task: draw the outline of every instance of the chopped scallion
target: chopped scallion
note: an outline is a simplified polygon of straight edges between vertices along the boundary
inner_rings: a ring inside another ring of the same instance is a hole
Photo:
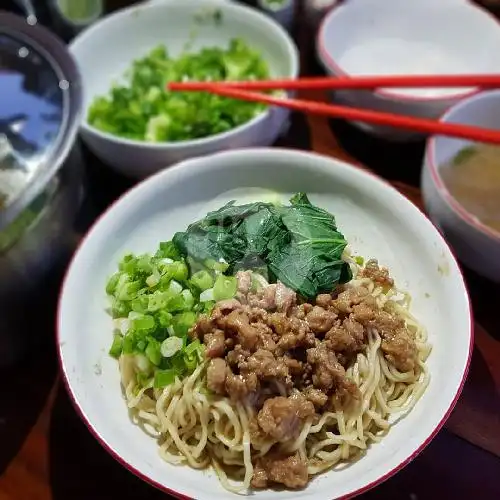
[[[184,302],[184,309],[187,310],[192,310],[195,304],[195,301],[191,291],[188,289],[186,289],[181,292]]]
[[[175,380],[176,375],[176,371],[173,369],[167,369],[165,370],[156,370],[154,376],[153,387],[159,389],[160,389],[172,384]]]
[[[192,372],[203,359],[203,347],[198,340],[190,343],[188,337],[188,331],[195,323],[199,314],[212,309],[214,302],[201,303],[198,294],[201,288],[213,285],[214,279],[211,273],[206,269],[189,279],[189,269],[172,242],[164,242],[154,256],[146,254],[139,255],[127,254],[118,265],[118,271],[109,278],[106,284],[106,291],[111,300],[111,314],[114,319],[114,335],[109,354],[117,359],[122,354],[134,356],[138,387],[151,387],[155,379],[158,388],[172,383],[176,375],[180,377],[187,373]]]
[[[361,266],[364,264],[364,258],[361,256],[356,256],[354,259],[357,264]]]
[[[145,353],[150,362],[156,366],[160,364],[162,357],[161,348],[161,344],[155,339],[150,338],[145,351]]]
[[[207,268],[220,273],[224,273],[228,268],[229,264],[225,262],[218,262],[214,260],[206,260],[204,263]]]
[[[150,372],[151,368],[151,366],[150,362],[147,357],[141,354],[135,356],[135,362],[137,369],[141,372],[146,373]]]
[[[161,345],[161,353],[163,357],[168,358],[172,357],[175,354],[182,349],[183,345],[183,341],[180,337],[172,336],[174,337],[169,337],[164,340]]]
[[[226,276],[221,274],[217,276],[214,284],[213,291],[214,300],[219,301],[233,298],[236,295],[238,283],[236,278],[231,276]]]
[[[145,314],[137,317],[130,318],[131,320],[131,325],[133,329],[138,330],[152,330],[155,326],[155,322],[154,317],[150,315]]]
[[[113,337],[113,342],[111,347],[109,351],[110,356],[114,357],[114,358],[118,359],[122,353],[123,347],[123,336],[120,334],[115,334]]]
[[[213,46],[192,52],[187,49],[174,57],[163,45],[154,48],[133,63],[125,75],[125,83],[113,85],[108,95],[95,97],[90,106],[87,117],[89,124],[104,132],[134,140],[161,143],[197,139],[228,131],[250,120],[266,108],[263,104],[232,99],[203,92],[181,93],[164,90],[166,82],[183,81],[187,78],[193,80],[235,80],[264,79],[270,77],[268,66],[261,54],[242,39],[234,37],[226,47]],[[177,258],[168,242],[160,245],[160,253],[166,257]]]
[[[208,271],[204,270],[200,270],[192,275],[190,280],[193,285],[202,292],[212,287],[214,283],[214,279]]]
[[[213,288],[209,288],[201,293],[200,296],[200,302],[204,302],[213,301],[214,299],[214,290]]]
[[[152,386],[152,380],[150,374],[147,374],[142,372],[138,372],[136,375],[137,382],[140,387],[148,387]]]
[[[190,311],[186,311],[186,312],[178,314],[173,317],[173,328],[176,336],[181,337],[186,337],[190,328],[195,324],[197,317],[195,313]]]
[[[192,373],[195,369],[198,364],[198,360],[197,356],[194,354],[190,356],[185,355],[184,357],[184,361],[186,368],[189,373]]]
[[[115,291],[120,277],[120,273],[117,272],[109,278],[109,279],[106,286],[106,293],[109,295],[113,294]]]

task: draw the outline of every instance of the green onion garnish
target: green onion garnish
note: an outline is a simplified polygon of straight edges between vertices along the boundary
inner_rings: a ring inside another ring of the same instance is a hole
[[[123,347],[123,336],[120,334],[115,334],[113,338],[113,342],[111,347],[109,351],[110,356],[114,357],[115,358],[119,358],[122,353]]]
[[[218,275],[215,281],[213,289],[213,300],[218,301],[232,298],[236,295],[238,283],[236,277],[226,276],[222,275]]]
[[[127,83],[114,85],[107,96],[97,97],[91,104],[87,119],[91,125],[107,133],[134,140],[150,142],[172,142],[202,138],[228,131],[254,118],[267,107],[263,104],[232,99],[205,92],[174,92],[166,90],[166,83],[183,81],[187,79],[197,81],[249,80],[266,79],[270,76],[267,64],[258,52],[241,39],[232,39],[227,48],[207,47],[195,52],[183,52],[177,57],[172,57],[165,46],[158,46],[143,57],[134,61],[126,75]],[[164,243],[159,251],[163,256],[176,260],[180,257]]]
[[[153,386],[155,388],[163,388],[173,383],[177,374],[174,369],[168,369],[164,370],[157,370],[154,375],[154,379]]]
[[[111,300],[111,314],[115,319],[115,332],[109,354],[116,358],[125,355],[135,356],[135,365],[138,383],[142,388],[151,384],[158,389],[173,382],[176,376],[181,377],[193,371],[203,359],[203,347],[198,340],[191,342],[188,336],[188,331],[195,323],[199,314],[210,311],[214,302],[203,304],[200,300],[199,294],[202,290],[212,286],[215,280],[211,270],[205,269],[189,277],[189,267],[171,242],[162,242],[155,255],[144,254],[140,255],[128,254],[120,261],[117,272],[108,279],[105,289]],[[224,294],[232,286],[233,278],[222,280],[218,278],[219,286]]]
[[[161,353],[163,357],[168,358],[172,357],[175,354],[182,349],[183,345],[183,341],[180,337],[174,336],[173,337],[169,337],[164,340],[161,345]]]

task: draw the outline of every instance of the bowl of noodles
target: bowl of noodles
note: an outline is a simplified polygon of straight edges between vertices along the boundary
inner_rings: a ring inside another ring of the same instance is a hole
[[[457,401],[467,373],[473,343],[469,300],[459,267],[439,232],[413,204],[384,182],[345,163],[315,154],[277,149],[254,149],[220,153],[183,162],[139,184],[115,203],[91,229],[69,267],[61,292],[57,325],[58,347],[65,384],[80,416],[100,443],[130,471],[157,487],[179,498],[230,499],[237,494],[269,499],[296,497],[322,499],[341,498],[360,493],[389,477],[413,459],[441,428]]]

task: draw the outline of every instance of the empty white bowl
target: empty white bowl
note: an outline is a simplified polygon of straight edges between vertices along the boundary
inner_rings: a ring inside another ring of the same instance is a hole
[[[400,0],[351,0],[337,4],[324,18],[317,37],[317,50],[319,58],[329,74],[337,76],[428,74],[496,73],[500,65],[500,28],[498,22],[486,11],[465,0],[422,0],[406,3],[402,9]],[[335,100],[344,105],[427,118],[438,118],[447,108],[472,93],[474,89],[392,89],[368,91],[344,91],[336,93]],[[360,123],[356,124],[365,130],[386,138],[403,140],[418,136],[410,131]]]
[[[71,44],[71,51],[79,66],[82,75],[84,91],[84,106],[86,110],[96,96],[107,94],[113,83],[122,76],[134,59],[142,57],[155,47],[163,43],[174,56],[181,51],[194,32],[195,36],[191,48],[195,51],[207,46],[227,46],[232,38],[240,37],[261,53],[268,63],[272,77],[296,77],[299,69],[298,54],[294,43],[283,28],[263,13],[237,3],[218,0],[170,0],[165,2],[143,3],[117,12],[104,18],[79,35]],[[105,162],[123,174],[138,178],[143,178],[173,163],[192,157],[235,148],[270,145],[276,140],[287,122],[289,111],[282,108],[270,108],[247,123],[224,133],[200,139],[179,142],[149,143],[123,139],[101,131],[92,126],[84,119],[81,128],[82,138],[91,150]],[[221,12],[220,22],[210,21],[209,13]],[[208,14],[206,22],[196,22],[201,14]]]
[[[446,243],[432,224],[410,201],[380,179],[340,161],[315,154],[274,148],[256,148],[227,152],[189,160],[155,175],[141,183],[119,200],[103,215],[85,238],[70,266],[62,288],[58,314],[58,345],[63,375],[74,403],[85,423],[105,448],[127,468],[159,488],[177,497],[204,500],[232,500],[238,497],[224,490],[213,471],[202,471],[166,463],[159,457],[157,441],[131,422],[122,393],[117,362],[107,354],[112,337],[112,321],[106,312],[105,282],[125,252],[153,252],[160,241],[167,240],[191,223],[232,199],[240,203],[262,200],[262,190],[285,201],[296,191],[306,191],[312,202],[334,214],[354,253],[377,258],[382,265],[388,266],[398,285],[412,294],[412,312],[426,327],[433,350],[426,363],[430,373],[430,383],[422,397],[406,417],[396,422],[380,443],[371,445],[361,460],[320,475],[301,491],[264,490],[252,492],[251,498],[266,500],[329,500],[354,496],[386,479],[407,464],[426,446],[446,420],[455,404],[464,382],[473,346],[469,300],[459,268]]]
[[[455,251],[458,258],[469,267],[485,277],[500,283],[500,234],[481,223],[477,218],[465,210],[451,195],[442,180],[440,169],[451,161],[461,149],[471,145],[470,141],[439,136],[435,136],[428,140],[422,173],[422,187],[425,206],[430,218],[443,233]],[[500,129],[500,90],[479,93],[461,102],[446,112],[440,121],[468,124],[487,128]]]

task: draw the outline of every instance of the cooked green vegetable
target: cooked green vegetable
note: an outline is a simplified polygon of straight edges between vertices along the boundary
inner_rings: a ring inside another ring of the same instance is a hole
[[[135,356],[138,384],[143,387],[150,385],[159,388],[173,382],[176,376],[181,377],[192,372],[204,358],[203,346],[198,341],[190,342],[188,332],[200,313],[209,313],[214,305],[214,301],[203,302],[200,298],[200,289],[198,285],[211,285],[219,279],[207,269],[189,278],[188,266],[172,242],[165,242],[160,244],[155,256],[126,254],[119,264],[117,272],[110,277],[106,285],[106,292],[111,300],[111,314],[115,320],[116,329],[109,354],[117,359],[122,354]]]
[[[452,161],[453,166],[454,165],[459,165],[472,156],[476,153],[477,149],[476,147],[472,146],[467,146],[460,150],[455,156]]]
[[[321,293],[331,291],[337,284],[348,282],[352,277],[350,267],[341,257],[347,242],[336,226],[335,218],[328,212],[311,204],[306,195],[298,192],[291,200],[289,207],[260,202],[239,206],[231,202],[215,212],[210,212],[205,218],[190,225],[186,231],[176,233],[172,242],[190,262],[197,263],[210,261],[227,263],[228,267],[227,274],[233,274],[239,269],[253,269],[274,281],[279,280],[296,291],[305,298],[310,299]],[[217,281],[213,289],[213,300],[219,300],[216,293]]]
[[[196,53],[185,52],[176,58],[170,56],[166,48],[162,46],[156,48],[143,58],[134,61],[128,75],[127,83],[113,87],[109,96],[96,98],[90,108],[88,115],[88,123],[101,130],[121,137],[148,142],[180,141],[206,137],[228,131],[250,120],[264,110],[266,105],[230,99],[203,92],[169,92],[166,88],[166,83],[187,80],[247,80],[269,78],[269,71],[266,63],[258,52],[248,46],[243,40],[233,39],[227,49],[216,47],[205,48]]]

